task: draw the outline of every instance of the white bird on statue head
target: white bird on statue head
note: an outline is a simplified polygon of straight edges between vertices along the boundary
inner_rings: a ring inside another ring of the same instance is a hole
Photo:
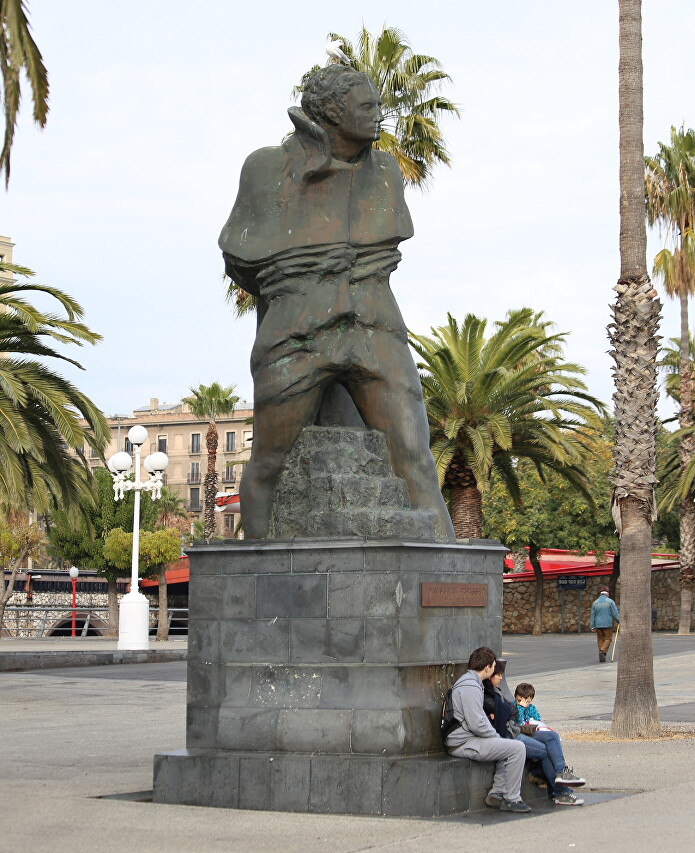
[[[325,48],[326,52],[330,57],[346,64],[347,65],[351,65],[351,61],[347,55],[342,51],[342,42],[338,40],[336,41],[328,41]]]

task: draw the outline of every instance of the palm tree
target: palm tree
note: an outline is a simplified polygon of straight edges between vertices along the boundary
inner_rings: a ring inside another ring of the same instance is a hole
[[[166,528],[174,528],[184,532],[189,532],[188,516],[185,507],[185,500],[169,487],[163,485],[160,497],[156,504],[157,508],[157,527]]]
[[[95,343],[101,338],[81,321],[83,310],[75,300],[58,289],[29,282],[6,281],[0,284],[0,436],[0,506],[18,509],[29,508],[45,514],[53,503],[67,510],[79,510],[80,500],[90,476],[84,453],[85,444],[93,448],[101,455],[110,436],[106,419],[96,406],[70,382],[31,356],[54,358],[82,367],[49,345],[49,341],[74,344]],[[25,295],[31,292],[47,294],[57,301],[66,314],[43,313],[26,301]],[[29,278],[34,274],[28,269],[0,263],[0,270]],[[76,449],[74,456],[68,448]],[[86,420],[86,428],[79,420]]]
[[[621,639],[612,730],[615,735],[625,737],[652,736],[660,731],[654,684],[651,632],[651,534],[655,516],[656,404],[658,394],[656,386],[657,333],[661,306],[649,278],[646,262],[646,227],[644,211],[645,174],[643,140],[643,83],[641,47],[641,0],[619,0],[620,252],[621,275],[615,288],[618,294],[613,309],[613,322],[609,325],[615,380],[614,406],[615,438],[612,510],[620,541],[621,565]]]
[[[450,164],[450,160],[438,122],[442,114],[447,113],[460,117],[459,111],[453,103],[435,92],[443,83],[451,81],[451,77],[442,70],[441,64],[435,57],[414,53],[404,34],[396,28],[384,26],[380,34],[375,37],[363,26],[359,34],[357,51],[350,41],[335,33],[330,33],[328,39],[342,42],[343,50],[355,69],[368,75],[373,81],[381,96],[384,119],[380,140],[374,143],[375,148],[392,154],[396,159],[406,184],[424,187],[431,181],[432,169],[437,163]],[[320,68],[315,65],[303,78],[294,91],[295,97],[301,93],[308,78]],[[329,60],[328,65],[339,60]]]
[[[648,222],[652,225],[656,224],[675,238],[676,246],[674,250],[664,248],[655,257],[653,272],[654,278],[661,280],[668,296],[680,300],[680,342],[679,387],[680,400],[679,421],[681,441],[679,449],[681,472],[685,470],[695,456],[695,441],[690,427],[694,424],[692,376],[689,349],[688,299],[695,291],[695,237],[693,230],[695,223],[695,131],[671,127],[671,146],[659,143],[659,153],[646,159],[645,195]],[[695,505],[690,496],[685,496],[680,505],[680,575],[681,597],[679,634],[690,634],[693,590],[695,582]]]
[[[33,119],[39,127],[43,128],[47,122],[49,89],[47,73],[43,63],[41,54],[31,35],[26,8],[25,0],[0,0],[0,66],[2,70],[3,91],[1,99],[4,105],[5,130],[3,144],[0,154],[0,175],[4,170],[7,187],[10,176],[10,156],[16,125],[21,93],[21,73],[26,73],[33,99]]]
[[[673,337],[669,339],[670,344],[661,348],[661,359],[657,362],[657,366],[666,376],[664,387],[668,396],[676,402],[680,404],[681,339]],[[695,358],[695,340],[690,333],[688,344],[691,377],[693,370],[693,362]],[[666,423],[676,418],[671,418],[662,422]]]
[[[603,404],[588,394],[580,375],[585,371],[577,365],[563,362],[559,350],[565,334],[548,335],[548,324],[528,308],[509,313],[489,338],[485,337],[486,321],[469,314],[461,325],[449,314],[447,326],[432,329],[432,337],[410,335],[411,344],[422,360],[418,364],[430,429],[430,443],[442,486],[449,491],[452,519],[457,538],[480,537],[482,523],[481,494],[488,489],[493,468],[499,474],[516,503],[521,499],[516,463],[519,458],[531,459],[542,478],[545,469],[556,471],[588,496],[582,464],[588,452],[591,430],[599,427]]]
[[[232,415],[240,398],[233,394],[234,386],[223,387],[218,382],[214,382],[209,386],[200,385],[197,389],[191,388],[192,395],[183,399],[184,403],[188,405],[195,416],[210,421],[206,436],[208,459],[207,472],[204,481],[204,499],[205,539],[211,539],[215,532],[215,515],[214,515],[218,476],[216,469],[216,457],[218,442],[218,435],[216,425],[216,419],[222,415]]]

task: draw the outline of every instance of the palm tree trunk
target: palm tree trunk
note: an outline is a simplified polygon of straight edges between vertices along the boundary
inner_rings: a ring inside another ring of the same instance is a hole
[[[642,67],[641,0],[619,0],[619,29],[620,51],[619,77],[620,179],[620,278],[615,288],[618,294],[614,308],[614,322],[609,326],[615,379],[614,407],[616,422],[613,513],[620,540],[621,564],[621,637],[612,728],[613,735],[632,738],[660,733],[654,683],[651,631],[651,528],[654,516],[654,496],[656,441],[656,373],[657,339],[660,305],[649,279],[646,264],[646,232],[644,203],[643,94]]]
[[[695,503],[692,497],[688,497],[681,503],[680,512],[680,572],[679,577],[681,590],[680,599],[680,612],[678,634],[682,635],[689,634],[692,620],[692,607],[694,572],[695,556]]]
[[[529,546],[529,558],[533,568],[536,584],[534,610],[534,622],[532,632],[532,636],[539,636],[543,634],[542,615],[543,589],[544,580],[541,566],[538,557],[541,547],[530,541]]]
[[[157,570],[158,586],[158,624],[156,636],[156,641],[164,641],[168,640],[169,630],[167,585],[166,576],[166,565],[160,565]]]
[[[482,538],[482,504],[480,490],[475,486],[469,486],[451,485],[451,511],[452,521],[456,538]]]
[[[218,434],[215,422],[210,422],[207,432],[206,439],[208,455],[208,461],[207,472],[204,481],[204,499],[205,539],[208,540],[212,538],[215,532],[215,502],[217,491],[216,455],[218,443]]]
[[[680,613],[678,634],[689,634],[692,615],[692,603],[695,562],[695,505],[690,497],[681,502],[680,513]],[[688,292],[682,292],[680,296],[680,318],[681,322],[680,337],[680,400],[679,425],[681,429],[686,429],[693,424],[692,378],[689,345]],[[682,473],[695,454],[695,443],[692,435],[686,435],[681,440],[679,447],[679,460]]]
[[[646,737],[661,733],[654,686],[651,632],[651,597],[650,593],[651,573],[651,526],[644,523],[644,502],[638,499],[627,498],[622,501],[621,511],[623,527],[621,539],[621,584],[620,615],[621,619],[616,698],[614,706],[612,732],[619,737]]]
[[[107,581],[108,620],[108,624],[106,636],[112,638],[118,636],[118,620],[119,616],[118,609],[117,583],[115,579],[108,578]]]

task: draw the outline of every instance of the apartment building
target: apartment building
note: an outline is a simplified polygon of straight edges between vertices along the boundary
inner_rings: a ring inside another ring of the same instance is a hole
[[[0,236],[0,262],[9,263],[13,263],[13,249],[14,245],[9,237]],[[14,278],[11,273],[0,270],[0,281],[4,284],[13,282]]]
[[[208,422],[195,417],[183,402],[172,405],[161,404],[157,398],[152,398],[147,406],[135,409],[131,415],[106,416],[111,429],[111,441],[106,451],[106,458],[119,451],[133,452],[127,437],[129,429],[137,424],[148,430],[148,438],[142,449],[142,457],[156,451],[165,452],[170,459],[165,478],[166,484],[183,498],[191,521],[202,518],[204,507],[204,479],[207,468],[207,456],[206,435]],[[218,442],[217,456],[218,490],[236,494],[243,474],[244,464],[249,459],[254,427],[248,422],[254,412],[245,401],[241,401],[240,406],[232,416],[221,417],[217,422]],[[218,513],[218,533],[231,536],[238,516],[230,512]],[[90,466],[95,468],[102,464],[95,453],[89,449]]]

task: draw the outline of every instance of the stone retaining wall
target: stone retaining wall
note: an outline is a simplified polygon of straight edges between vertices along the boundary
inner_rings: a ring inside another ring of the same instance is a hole
[[[503,632],[510,634],[527,634],[532,632],[536,586],[535,581],[516,581],[505,580],[503,590],[504,601],[503,612]],[[652,571],[652,609],[656,611],[655,630],[677,630],[680,608],[679,567]],[[589,631],[591,603],[598,597],[600,588],[609,584],[610,569],[607,574],[586,578],[586,589],[582,591],[565,589],[565,609],[564,632],[577,632],[579,604],[581,594],[581,631]],[[561,592],[557,587],[556,579],[545,579],[543,599],[543,631],[548,633],[561,632]],[[616,590],[616,603],[620,606],[620,578]]]

